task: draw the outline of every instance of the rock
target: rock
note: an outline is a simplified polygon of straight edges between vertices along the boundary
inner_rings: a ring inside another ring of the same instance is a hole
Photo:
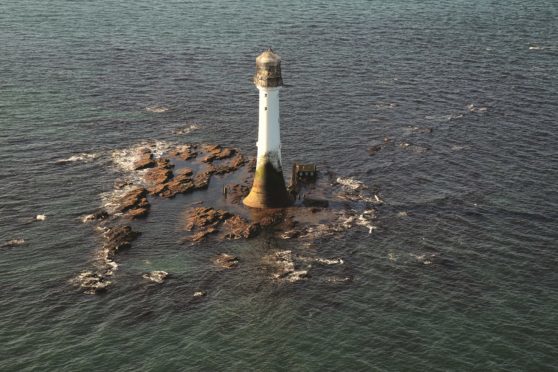
[[[3,246],[6,247],[13,247],[20,246],[26,243],[24,239],[12,239],[7,241],[6,242]]]
[[[298,238],[301,234],[301,232],[297,230],[290,230],[285,232],[281,235],[282,240],[283,239],[289,239]]]
[[[233,185],[226,185],[226,197],[229,202],[235,204],[240,204],[243,199],[243,198],[247,196],[250,190],[248,186],[243,185],[235,184]]]
[[[159,167],[148,170],[145,174],[144,179],[149,186],[153,188],[154,187],[159,186],[167,182],[173,175],[172,171],[167,168],[162,168]]]
[[[251,158],[247,163],[248,170],[250,173],[254,173],[256,169],[257,163],[257,159],[255,158]]]
[[[192,191],[196,188],[194,182],[187,173],[185,174],[179,174],[172,179],[167,183],[165,185],[165,189],[160,195],[167,198],[171,198],[180,193],[187,193]]]
[[[102,220],[108,217],[108,212],[103,209],[101,209],[91,214],[83,216],[81,218],[82,223],[85,223],[97,220]]]
[[[192,242],[197,242],[202,240],[208,236],[209,235],[218,231],[215,227],[211,226],[209,227],[208,227],[204,230],[197,232],[187,239]]]
[[[191,176],[193,174],[193,170],[190,168],[181,168],[176,172],[177,174],[177,176]]]
[[[202,162],[210,163],[216,160],[220,160],[228,158],[232,156],[236,153],[236,150],[229,148],[225,147],[221,147],[220,145],[205,144],[201,146],[202,151],[209,153],[202,160]]]
[[[131,186],[132,184],[133,183],[128,180],[117,179],[114,183],[114,188],[118,190],[122,190],[123,189],[127,186]]]
[[[135,208],[137,209],[133,209],[129,210],[126,214],[126,217],[130,219],[134,219],[144,217],[148,215],[149,211],[149,209],[147,208]]]
[[[103,249],[105,252],[105,258],[109,259],[121,249],[129,248],[131,246],[131,242],[137,238],[141,233],[133,231],[131,227],[126,225],[121,225],[119,226],[115,226],[106,230],[104,234],[105,243]]]
[[[238,265],[239,259],[235,256],[224,253],[222,253],[215,257],[213,261],[215,265],[222,267],[220,268],[229,269],[236,268]]]
[[[381,144],[376,144],[378,145],[374,145],[368,148],[368,153],[371,157],[372,156],[379,152],[383,147],[383,145]]]
[[[149,149],[148,148],[144,148],[139,150],[138,159],[135,161],[133,166],[134,170],[140,170],[148,168],[153,167],[157,164],[156,163],[153,159],[153,155]]]
[[[208,169],[204,171],[199,173],[194,177],[192,181],[195,189],[205,189],[209,186],[209,182],[211,177],[214,172],[215,171],[213,167]]]
[[[235,170],[239,169],[241,167],[248,162],[246,160],[239,152],[231,161],[230,163],[230,167]]]
[[[150,271],[152,272],[144,273],[142,276],[143,278],[159,284],[163,283],[166,278],[168,277],[168,273],[164,271]]]
[[[170,169],[174,167],[174,166],[170,161],[169,159],[165,158],[160,158],[156,160],[156,166],[157,168]]]
[[[414,126],[415,127],[411,126],[409,127],[412,132],[419,133],[431,133],[433,132],[433,128],[426,128]]]
[[[121,198],[119,202],[119,206],[117,209],[119,212],[126,213],[126,217],[133,218],[144,216],[146,215],[149,209],[150,205],[146,197],[147,193],[147,190],[143,188],[135,188],[130,191]]]
[[[286,281],[291,283],[300,281],[309,277],[309,274],[307,270],[302,270],[296,269],[293,259],[291,250],[287,250],[285,251],[278,251],[263,258],[264,262],[273,267],[272,279]]]
[[[186,230],[191,231],[195,228],[204,228],[210,226],[214,226],[223,221],[233,216],[228,212],[221,210],[217,210],[213,208],[196,207],[188,214],[186,218],[186,222],[185,226]]]
[[[102,276],[97,273],[90,271],[84,271],[74,278],[70,282],[81,289],[87,294],[95,294],[106,291],[107,287],[110,286],[111,282],[107,280]]]
[[[175,157],[185,161],[190,160],[194,158],[199,154],[193,150],[195,150],[196,146],[192,145],[185,145],[175,148],[177,149],[172,150],[169,152],[169,156]]]
[[[228,239],[238,239],[242,238],[246,239],[251,238],[259,234],[261,228],[258,223],[250,223],[240,217],[241,216],[234,215],[225,221],[224,225],[227,230],[225,237]]]

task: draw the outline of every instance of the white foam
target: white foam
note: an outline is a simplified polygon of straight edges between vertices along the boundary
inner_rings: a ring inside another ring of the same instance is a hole
[[[368,228],[369,232],[369,234],[371,234],[373,230],[377,229],[377,227],[372,224],[373,219],[375,218],[375,214],[373,210],[366,210],[368,211],[364,211],[361,215],[360,214],[356,220],[356,225],[362,226]]]
[[[40,215],[36,215],[35,220],[38,221],[45,221],[47,217],[45,214],[38,214]]]
[[[57,160],[55,164],[63,164],[75,162],[89,162],[94,160],[98,158],[100,154],[92,153],[81,153],[79,154],[73,155],[68,158],[64,159]]]
[[[8,241],[4,244],[7,246],[16,247],[14,246],[19,246],[25,244],[25,240],[23,239],[13,239]]]
[[[185,127],[174,130],[172,133],[176,135],[186,135],[192,133],[192,132],[197,130],[201,128],[196,124],[192,124],[189,126]]]
[[[128,185],[120,189],[116,189],[108,192],[100,193],[102,208],[104,208],[108,214],[112,215],[116,215],[119,208],[121,204],[120,202],[123,197],[130,192],[138,188],[138,186],[132,185]]]
[[[469,112],[478,113],[489,111],[487,107],[478,107],[474,104],[472,103],[467,106]]]
[[[146,111],[154,113],[163,113],[169,110],[169,108],[165,106],[161,105],[153,105],[145,108]]]
[[[349,189],[354,190],[360,190],[365,189],[367,188],[365,184],[353,178],[347,177],[349,178],[338,177],[336,180],[337,183]]]
[[[134,172],[134,165],[140,158],[142,154],[141,150],[149,147],[155,159],[160,157],[171,148],[172,144],[170,142],[162,141],[150,141],[148,142],[142,142],[127,148],[115,150],[112,153],[112,159],[114,164],[122,171],[129,173]]]

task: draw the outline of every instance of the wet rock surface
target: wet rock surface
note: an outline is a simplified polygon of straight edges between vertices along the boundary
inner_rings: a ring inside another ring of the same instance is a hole
[[[164,271],[150,271],[152,272],[144,273],[142,276],[143,278],[155,283],[160,284],[164,282],[167,278],[168,277],[168,273]]]
[[[155,166],[156,162],[153,159],[153,155],[150,149],[146,148],[144,148],[139,150],[138,158],[134,163],[133,168],[134,166],[134,170],[140,170],[148,168]]]
[[[89,294],[97,294],[106,291],[109,286],[111,285],[111,281],[108,280],[103,276],[97,273],[90,271],[86,271],[81,273],[71,280],[70,282],[77,287],[79,287],[84,293]]]
[[[224,269],[230,269],[235,268],[239,265],[239,260],[236,256],[224,253],[221,253],[212,260],[215,265]]]

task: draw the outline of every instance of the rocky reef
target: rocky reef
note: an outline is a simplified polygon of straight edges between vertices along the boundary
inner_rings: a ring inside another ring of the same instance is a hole
[[[148,221],[157,206],[180,195],[203,193],[200,201],[184,207],[178,225],[182,226],[178,240],[188,247],[232,240],[257,238],[295,241],[303,245],[311,245],[360,225],[370,233],[376,228],[373,224],[377,206],[381,204],[381,199],[365,185],[353,179],[337,177],[325,171],[314,183],[300,186],[292,207],[281,209],[257,210],[244,207],[241,200],[248,194],[254,171],[255,161],[244,156],[239,149],[212,144],[197,144],[161,145],[156,143],[140,145],[113,152],[113,162],[120,176],[115,181],[113,190],[102,195],[102,208],[82,217],[82,222],[91,224],[99,234],[100,245],[95,254],[92,267],[77,274],[70,282],[85,293],[92,294],[104,292],[116,282],[114,275],[118,268],[118,253],[130,248],[146,226],[142,221]],[[263,272],[267,272],[271,281],[278,283],[294,283],[309,280],[320,267],[345,265],[342,258],[324,258],[314,253],[302,255],[285,249],[271,249],[259,258]],[[212,258],[212,264],[217,269],[230,270],[238,267],[243,258],[228,252],[222,252]],[[163,285],[170,274],[162,270],[153,270],[142,274],[144,281]],[[321,281],[340,283],[349,281],[347,276],[338,275]],[[206,292],[200,290],[196,297],[204,297]],[[211,187],[214,177],[218,186]]]

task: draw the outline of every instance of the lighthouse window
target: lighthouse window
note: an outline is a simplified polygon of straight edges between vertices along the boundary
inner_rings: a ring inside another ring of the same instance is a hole
[[[265,107],[266,112],[267,111],[267,107]]]
[[[265,97],[267,97],[268,96],[266,92]]]

